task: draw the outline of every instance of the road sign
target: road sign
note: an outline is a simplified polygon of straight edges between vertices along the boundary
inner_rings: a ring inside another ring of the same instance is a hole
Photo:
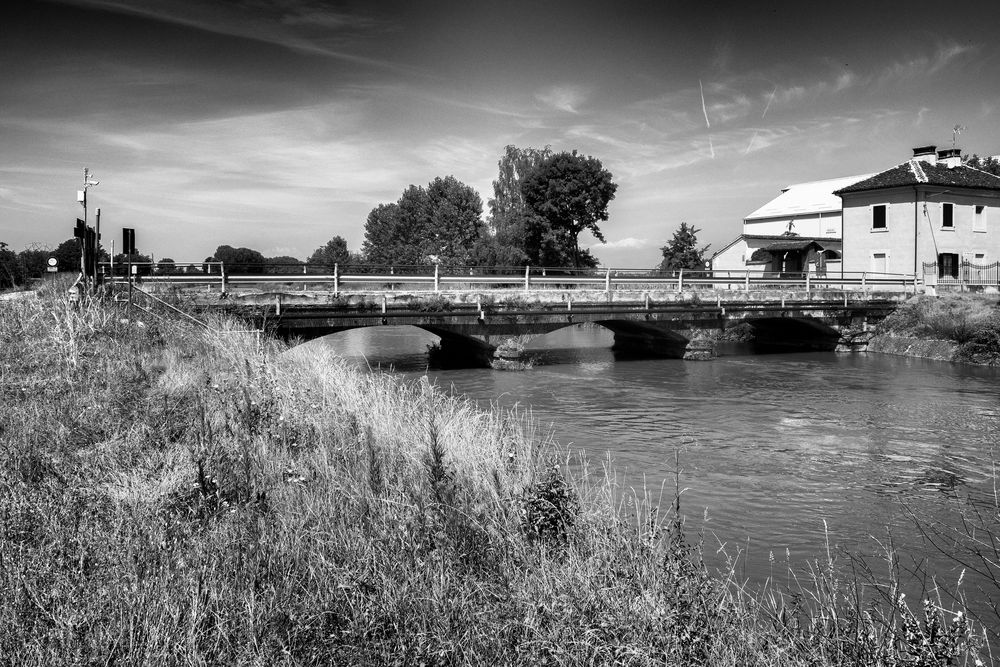
[[[52,273],[58,272],[58,261],[56,257],[48,257],[46,271]]]

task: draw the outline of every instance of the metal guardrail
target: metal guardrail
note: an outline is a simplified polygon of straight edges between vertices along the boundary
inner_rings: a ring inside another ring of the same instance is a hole
[[[223,293],[231,286],[267,285],[272,284],[325,285],[333,291],[390,291],[405,288],[438,292],[446,289],[452,291],[475,291],[483,289],[514,288],[529,292],[533,289],[594,289],[607,292],[624,289],[644,290],[655,289],[726,289],[744,291],[771,289],[803,289],[807,292],[825,289],[883,289],[894,291],[916,289],[917,282],[913,275],[864,272],[846,273],[834,276],[803,273],[771,275],[759,272],[741,271],[686,271],[666,272],[637,269],[573,269],[542,267],[352,267],[349,273],[342,272],[335,265],[333,273],[284,274],[280,273],[252,274],[228,273],[224,264],[218,263],[208,267],[205,272],[157,272],[155,265],[132,264],[133,278],[149,284],[218,286]],[[176,263],[175,266],[203,266],[199,263]],[[107,280],[114,282],[124,277],[110,275]]]

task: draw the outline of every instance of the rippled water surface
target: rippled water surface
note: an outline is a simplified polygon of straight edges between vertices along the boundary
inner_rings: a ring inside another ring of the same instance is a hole
[[[829,353],[721,357],[704,363],[678,360],[617,360],[610,349],[611,334],[599,328],[570,328],[536,340],[531,350],[540,362],[527,373],[484,370],[427,370],[424,349],[435,338],[416,329],[385,327],[376,332],[347,332],[327,339],[327,344],[370,365],[391,366],[406,376],[430,375],[438,385],[482,403],[530,407],[536,419],[561,442],[586,451],[597,462],[610,454],[617,472],[631,484],[672,493],[675,452],[680,453],[682,505],[691,532],[704,531],[707,553],[724,543],[729,554],[744,549],[744,571],[750,579],[762,579],[771,572],[770,553],[783,563],[787,549],[793,563],[821,556],[827,532],[831,543],[860,553],[878,550],[871,537],[885,540],[887,525],[907,558],[928,558],[943,579],[958,579],[957,567],[926,549],[907,518],[905,507],[926,519],[954,520],[955,497],[991,494],[993,450],[1000,427],[1000,373],[991,369],[880,355],[841,355]]]

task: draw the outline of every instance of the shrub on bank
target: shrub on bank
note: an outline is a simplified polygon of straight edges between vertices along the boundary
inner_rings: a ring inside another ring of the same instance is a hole
[[[908,626],[900,608],[865,602],[823,567],[795,598],[747,590],[732,571],[713,576],[685,540],[676,514],[616,488],[613,476],[571,475],[564,452],[539,437],[530,419],[510,412],[484,412],[423,382],[404,384],[386,374],[355,372],[322,346],[290,348],[254,336],[237,323],[216,320],[209,330],[124,310],[113,302],[89,301],[76,308],[54,291],[37,300],[0,304],[0,519],[0,660],[8,664],[371,664],[375,665],[666,664],[944,664],[945,656],[968,652],[970,631],[933,607],[925,625]]]
[[[988,365],[1000,365],[1000,315],[995,297],[964,295],[948,295],[939,297],[921,296],[912,298],[879,324],[878,332],[898,336],[926,339],[948,340],[959,344],[953,360]]]

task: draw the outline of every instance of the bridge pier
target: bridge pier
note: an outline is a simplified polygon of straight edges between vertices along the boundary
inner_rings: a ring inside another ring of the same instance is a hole
[[[436,365],[442,368],[468,368],[472,367],[487,368],[491,366],[495,349],[492,345],[479,338],[456,333],[440,328],[426,327],[420,327],[440,337],[440,342],[437,347],[430,349],[429,355]]]

